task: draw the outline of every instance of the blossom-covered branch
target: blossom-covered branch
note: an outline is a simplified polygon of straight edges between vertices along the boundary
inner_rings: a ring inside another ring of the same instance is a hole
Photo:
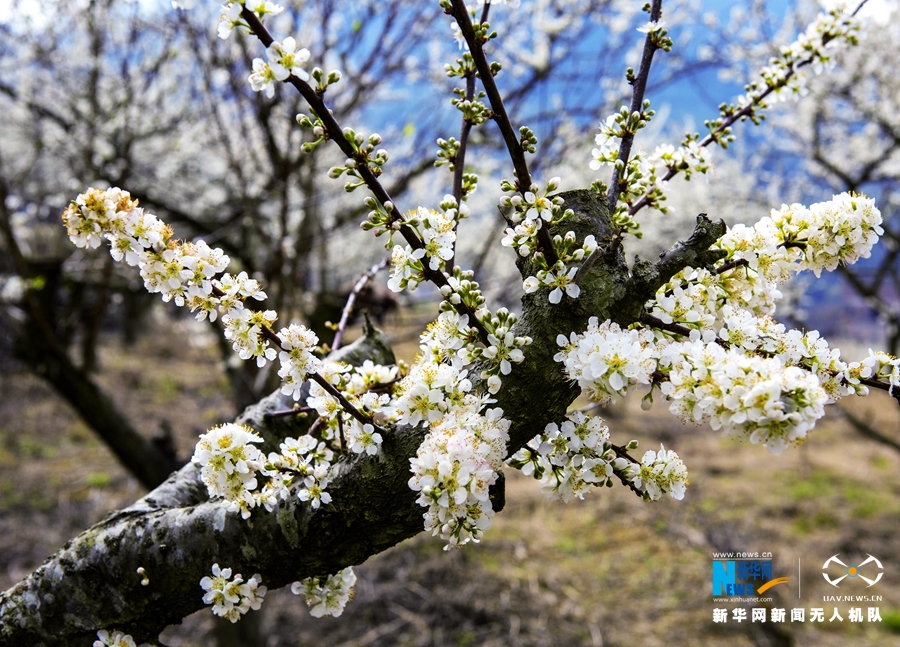
[[[515,190],[523,195],[533,190],[533,181],[525,157],[525,150],[520,139],[515,132],[506,111],[501,94],[493,78],[499,71],[499,64],[487,62],[482,45],[492,37],[487,23],[479,23],[477,32],[471,21],[464,0],[442,0],[442,6],[453,15],[468,45],[475,65],[491,106],[493,118],[500,130],[515,170]],[[550,265],[554,265],[558,259],[553,243],[546,228],[542,228],[537,231],[537,237],[540,242],[540,249]]]
[[[386,224],[400,233],[413,250],[424,249],[424,243],[401,218],[395,204],[370,165],[369,154],[359,148],[354,131],[342,128],[325,103],[323,96],[327,83],[315,89],[303,79],[310,77],[301,67],[308,57],[308,51],[304,57],[295,56],[295,51],[286,51],[282,44],[277,42],[265,27],[255,12],[244,6],[241,11],[241,16],[248,24],[252,32],[268,50],[270,58],[275,59],[277,76],[269,64],[258,59],[256,74],[262,84],[268,85],[277,81],[284,81],[294,86],[310,106],[315,120],[299,119],[301,125],[308,124],[319,136],[317,144],[326,139],[334,141],[348,159],[348,165],[342,168],[342,172],[349,170],[367,186],[380,206],[379,213],[384,214]],[[424,276],[440,288],[448,284],[446,275],[426,265],[422,270]],[[484,339],[487,335],[474,313],[464,304],[456,304],[463,314],[470,316],[472,325]],[[376,156],[378,174],[380,174],[380,163],[386,159],[386,154]],[[291,38],[289,50],[297,46]],[[338,75],[330,77],[335,81],[339,79]]]

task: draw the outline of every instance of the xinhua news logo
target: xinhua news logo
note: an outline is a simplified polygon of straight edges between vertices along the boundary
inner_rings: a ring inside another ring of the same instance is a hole
[[[773,578],[772,560],[720,560],[712,560],[712,592],[714,597],[753,596],[760,595],[772,587],[780,584],[787,583],[789,578],[785,577]]]
[[[839,553],[829,558],[823,565],[822,570],[824,579],[833,586],[838,587],[840,582],[848,577],[851,582],[857,578],[867,583],[867,588],[873,586],[880,581],[883,575],[883,565],[877,558],[868,553],[866,559],[858,564],[854,563],[846,564],[838,557]],[[865,569],[869,575],[876,575],[873,579],[862,574],[863,567],[869,564],[873,564]],[[835,575],[840,577],[830,577],[829,572]],[[877,575],[874,574],[877,567]]]

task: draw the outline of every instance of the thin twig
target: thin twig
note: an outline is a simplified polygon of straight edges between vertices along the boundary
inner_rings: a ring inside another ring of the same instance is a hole
[[[532,180],[525,157],[525,152],[507,114],[501,95],[494,80],[493,74],[484,52],[482,42],[477,38],[464,0],[451,0],[453,10],[452,14],[459,26],[461,32],[467,43],[493,113],[493,118],[500,130],[515,170],[517,189],[523,194],[531,190]],[[549,265],[554,265],[558,259],[548,228],[542,226],[537,233],[541,249]]]
[[[630,489],[637,495],[643,498],[644,492],[635,486],[633,482],[627,479],[624,475],[614,469],[614,473],[619,478],[623,485],[624,485]],[[627,460],[634,464],[640,465],[640,462],[629,455],[625,448],[616,445],[611,443],[611,447],[618,456]]]
[[[458,205],[462,205],[463,191],[463,178],[465,171],[465,160],[469,135],[474,124],[463,114],[460,130],[459,145],[454,161],[454,172],[452,193]],[[475,91],[476,87],[474,71],[470,71],[465,77],[466,85],[464,100],[470,103],[475,97]],[[451,271],[455,265],[456,240],[454,240],[451,249],[451,255],[447,262],[447,266]],[[491,6],[490,2],[484,2],[480,23],[486,22]],[[458,219],[453,228],[455,233],[459,223]]]
[[[644,45],[641,62],[637,76],[632,81],[632,96],[629,115],[638,112],[642,111],[645,92],[653,57],[658,48],[655,34],[651,31],[647,33]],[[607,245],[598,247],[587,256],[577,271],[574,280],[575,285],[580,285],[586,275],[600,258],[604,254],[615,254],[619,249],[622,239],[617,232]],[[614,213],[622,188],[619,177],[618,169],[614,167],[611,182],[607,194],[607,202],[610,214]],[[635,135],[636,134],[627,129],[621,140],[617,160],[622,160],[626,167]],[[658,22],[661,16],[662,0],[654,0],[651,9],[650,22]]]
[[[349,295],[346,303],[343,309],[341,318],[337,327],[332,347],[332,351],[338,350],[341,347],[343,334],[349,321],[349,319],[358,296],[371,279],[380,271],[388,265],[390,258],[385,258],[373,266],[365,273],[360,278],[353,287]]]
[[[316,410],[311,407],[302,407],[295,405],[294,408],[283,410],[279,410],[265,413],[263,418],[270,419],[274,419],[299,415],[303,415]]]
[[[377,425],[371,417],[361,412],[347,400],[345,396],[324,378],[317,373],[311,373],[306,377],[310,380],[318,384],[341,404],[342,408],[355,418],[364,424],[372,424],[376,431],[383,433],[384,429]]]
[[[645,92],[654,54],[658,48],[658,39],[653,31],[648,31],[644,44],[641,61],[638,73],[632,83],[633,89],[629,115],[642,111]],[[614,212],[622,190],[617,169],[614,167],[611,182],[607,195],[607,200],[610,213]],[[627,129],[620,143],[617,160],[621,160],[627,166],[635,134]],[[661,16],[662,0],[653,0],[650,15],[650,22],[658,23]]]
[[[724,273],[730,270],[738,267],[745,266],[749,265],[749,261],[744,258],[739,259],[728,261],[719,266],[715,268],[715,274],[719,275]]]
[[[769,86],[750,104],[725,119],[721,124],[698,143],[699,147],[704,148],[717,141],[725,132],[729,128],[738,121],[746,117],[762,104],[764,99],[773,92],[783,87],[796,73],[799,69],[812,63],[814,56],[810,57],[796,64],[792,68],[785,76],[781,84],[774,86]],[[628,213],[632,216],[650,203],[645,195],[630,207]],[[669,167],[665,176],[657,182],[662,184],[670,180],[681,171],[673,167]],[[853,13],[854,16],[868,0],[863,0]],[[823,40],[823,45],[827,43],[827,40]]]

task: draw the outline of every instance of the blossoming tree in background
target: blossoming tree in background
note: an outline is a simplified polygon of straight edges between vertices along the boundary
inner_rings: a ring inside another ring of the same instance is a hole
[[[225,338],[241,360],[276,366],[282,386],[232,422],[203,433],[191,462],[141,501],[84,532],[21,583],[0,596],[0,638],[27,643],[121,645],[153,640],[165,626],[204,606],[233,621],[264,603],[266,590],[286,586],[304,597],[314,615],[340,615],[353,592],[353,566],[424,529],[453,549],[481,539],[502,505],[504,465],[532,474],[553,499],[581,498],[595,487],[621,484],[646,501],[684,497],[689,469],[671,447],[638,452],[639,442],[622,439],[599,417],[569,408],[579,395],[601,403],[628,396],[637,386],[687,422],[704,423],[777,454],[803,442],[829,403],[900,385],[900,361],[879,351],[858,359],[844,358],[817,333],[790,330],[773,319],[782,284],[795,272],[819,274],[868,256],[882,231],[880,210],[865,196],[844,192],[810,205],[782,205],[752,226],[725,224],[700,215],[689,238],[673,244],[656,262],[624,259],[623,240],[639,234],[642,209],[665,209],[666,181],[708,171],[710,148],[729,144],[736,121],[759,121],[772,97],[802,93],[806,75],[828,66],[835,51],[858,44],[859,21],[843,6],[822,14],[747,85],[747,92],[706,124],[707,135],[690,134],[678,145],[642,151],[635,136],[655,117],[644,94],[654,55],[673,47],[662,20],[662,1],[651,2],[639,68],[625,72],[634,96],[584,142],[591,169],[603,173],[589,188],[558,193],[559,177],[540,181],[533,172],[541,148],[533,128],[516,127],[502,97],[503,66],[489,59],[491,40],[502,37],[487,23],[490,12],[514,8],[443,0],[438,4],[453,20],[462,52],[445,70],[463,83],[452,101],[463,117],[460,138],[439,139],[438,162],[448,167],[450,191],[424,205],[400,205],[381,180],[390,174],[389,141],[339,120],[329,108],[331,86],[354,81],[324,67],[293,36],[272,34],[264,23],[281,8],[273,3],[228,3],[222,9],[219,36],[249,30],[266,53],[247,65],[251,88],[266,95],[278,84],[290,85],[307,103],[295,120],[312,135],[306,149],[335,146],[346,159],[327,172],[367,206],[362,228],[385,240],[391,255],[390,289],[403,292],[431,282],[443,297],[439,315],[421,334],[419,355],[411,366],[398,366],[374,330],[352,346],[326,345],[311,330],[261,306],[266,288],[244,272],[230,273],[228,255],[203,241],[179,241],[173,228],[144,208],[123,188],[87,189],[62,214],[69,236],[80,248],[109,244],[112,258],[137,269],[147,290],[203,319],[221,321]],[[512,164],[500,206],[524,291],[520,313],[492,306],[471,272],[455,262],[477,176],[468,170],[469,133],[486,128],[498,129]]]

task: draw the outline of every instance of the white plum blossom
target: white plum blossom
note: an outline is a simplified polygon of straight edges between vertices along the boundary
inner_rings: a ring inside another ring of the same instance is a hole
[[[227,39],[235,28],[242,27],[246,25],[241,16],[243,4],[239,2],[229,2],[222,5],[217,31],[218,37],[222,39]]]
[[[638,28],[637,27],[637,32],[650,34],[658,31],[662,31],[665,27],[665,21],[649,21],[644,25]]]
[[[629,470],[630,475],[629,479],[638,489],[642,489],[649,499],[655,501],[660,499],[666,494],[675,499],[679,500],[683,499],[686,487],[689,482],[687,470],[682,461],[674,451],[665,449],[661,444],[659,452],[651,450],[646,452],[639,464],[632,464]]]
[[[342,613],[346,604],[353,596],[355,583],[357,579],[351,566],[336,574],[324,577],[311,577],[292,584],[291,591],[296,595],[303,595],[310,609],[311,615],[315,617],[330,616],[339,617]]]
[[[524,195],[525,204],[524,207],[524,216],[527,221],[536,221],[540,218],[547,222],[551,221],[553,216],[552,203],[547,197],[535,192],[527,191]],[[556,178],[557,182],[554,184],[558,184],[558,178]]]
[[[308,81],[310,77],[303,67],[311,56],[307,48],[298,48],[295,38],[289,37],[280,42],[275,41],[267,48],[268,66],[273,78],[278,81],[283,81],[292,75],[303,81]]]
[[[191,461],[201,467],[201,480],[206,485],[210,497],[222,497],[228,509],[233,511],[240,510],[243,517],[247,519],[256,503],[251,492],[257,488],[256,474],[260,469],[264,460],[262,453],[252,443],[262,443],[262,438],[256,434],[248,427],[232,423],[228,423],[212,428],[201,435]]]
[[[292,324],[279,332],[282,349],[278,354],[281,365],[278,374],[282,379],[282,393],[290,395],[296,400],[300,399],[301,388],[308,375],[318,371],[320,363],[313,353],[318,343],[318,339],[314,332],[299,324]]]
[[[250,84],[253,91],[258,92],[264,92],[268,98],[274,97],[275,89],[274,83],[279,80],[270,66],[267,62],[260,58],[254,58],[252,62],[252,72],[248,78]]]
[[[204,589],[203,602],[212,606],[212,610],[215,615],[226,618],[233,623],[237,622],[249,610],[259,610],[268,588],[261,585],[261,578],[260,574],[254,574],[246,583],[240,574],[235,574],[232,579],[232,568],[221,569],[217,563],[212,566],[212,577],[206,576],[201,579],[200,586]]]
[[[114,631],[111,633],[106,630],[100,630],[97,632],[98,640],[94,640],[93,647],[137,647],[131,636],[120,631]]]
[[[581,388],[593,400],[603,402],[626,394],[631,386],[638,384],[650,384],[652,376],[657,367],[659,353],[653,333],[647,330],[623,330],[615,323],[608,321],[601,324],[596,317],[591,317],[587,330],[580,334],[572,333],[568,339],[561,334],[556,342],[564,349],[553,358],[564,364],[567,376],[578,383]]]
[[[348,441],[351,451],[358,454],[364,452],[370,455],[376,454],[383,440],[381,434],[375,432],[372,424],[368,424],[360,425],[355,419],[348,427]]]
[[[539,274],[542,283],[549,287],[553,288],[549,294],[549,302],[552,304],[559,304],[562,298],[563,291],[571,298],[576,299],[580,294],[580,287],[573,281],[577,270],[576,266],[568,269],[561,263],[551,271]]]
[[[424,279],[424,267],[421,260],[425,255],[425,250],[421,248],[414,250],[408,245],[404,246],[394,245],[391,261],[391,275],[388,284],[389,289],[395,292],[402,292],[408,285],[413,292]]]
[[[428,509],[425,515],[425,530],[448,542],[444,549],[461,546],[471,541],[477,542],[491,525],[494,512],[489,497],[489,488],[495,481],[505,455],[509,424],[500,408],[486,410],[483,414],[474,411],[454,410],[433,426],[410,463],[413,475],[409,482],[410,488],[420,493],[417,502]]]

